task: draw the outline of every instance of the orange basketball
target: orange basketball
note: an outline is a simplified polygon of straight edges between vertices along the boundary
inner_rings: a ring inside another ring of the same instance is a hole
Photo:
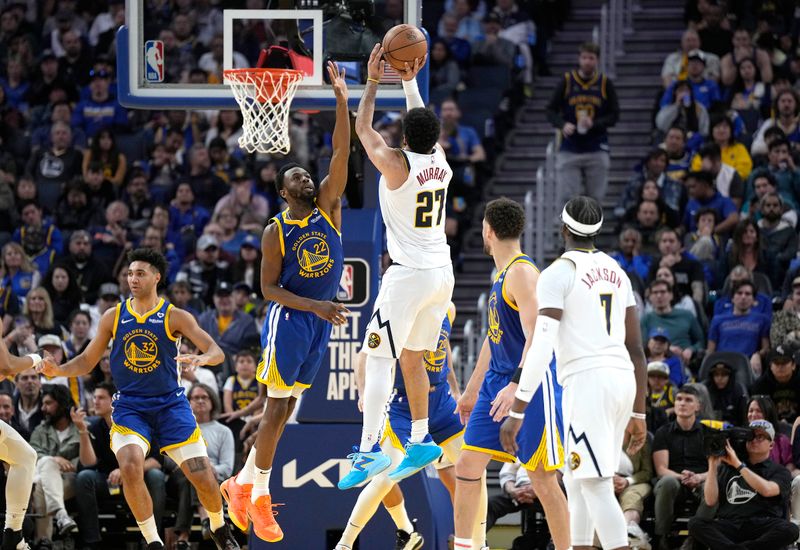
[[[428,44],[424,33],[418,28],[412,25],[406,24],[401,24],[392,28],[385,34],[382,44],[386,61],[393,67],[398,70],[404,70],[406,61],[412,68],[415,59],[424,57],[428,50]]]

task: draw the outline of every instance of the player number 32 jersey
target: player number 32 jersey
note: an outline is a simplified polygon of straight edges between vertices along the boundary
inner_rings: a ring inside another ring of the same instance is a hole
[[[409,174],[405,182],[395,190],[388,189],[384,175],[380,177],[379,198],[382,215],[387,229],[387,245],[390,256],[396,263],[416,269],[431,269],[450,265],[450,253],[444,230],[448,186],[452,176],[452,171],[441,148],[437,145],[430,154],[420,154],[405,150],[401,150],[408,164]]]

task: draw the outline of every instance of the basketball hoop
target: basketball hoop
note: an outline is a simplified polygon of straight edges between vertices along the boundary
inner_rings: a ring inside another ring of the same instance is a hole
[[[232,90],[243,116],[243,134],[238,140],[241,148],[248,152],[273,153],[287,154],[290,150],[289,129],[289,117],[291,102],[304,75],[301,71],[290,69],[258,68],[224,70],[224,77]]]

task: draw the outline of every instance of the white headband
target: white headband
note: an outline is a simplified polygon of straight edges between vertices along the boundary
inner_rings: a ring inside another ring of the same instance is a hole
[[[569,230],[569,231],[578,236],[583,237],[592,237],[600,231],[603,221],[602,216],[600,221],[595,224],[590,225],[581,223],[572,218],[568,213],[565,205],[560,216],[562,220]]]

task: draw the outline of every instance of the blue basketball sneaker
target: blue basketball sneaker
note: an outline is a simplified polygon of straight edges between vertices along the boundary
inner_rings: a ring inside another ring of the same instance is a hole
[[[359,452],[356,446],[352,447],[355,452],[346,457],[352,460],[352,464],[351,471],[337,483],[338,488],[342,490],[348,489],[356,486],[376,476],[388,468],[391,464],[391,459],[381,451],[379,445],[376,444],[371,452]]]
[[[430,435],[426,435],[425,439],[421,442],[417,443],[412,443],[408,442],[405,447],[405,456],[396,469],[389,473],[388,478],[396,482],[406,478],[421,470],[427,465],[437,460],[442,454],[442,449],[434,443]]]

